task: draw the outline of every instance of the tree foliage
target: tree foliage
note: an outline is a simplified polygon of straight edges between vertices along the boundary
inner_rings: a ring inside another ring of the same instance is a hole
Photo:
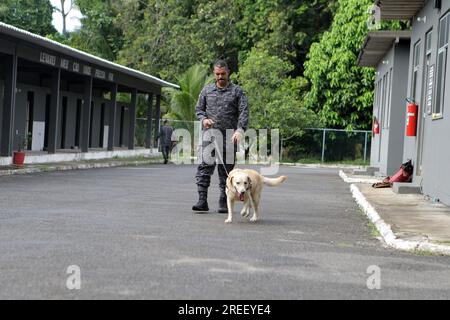
[[[52,26],[52,18],[53,8],[49,0],[1,0],[0,5],[0,21],[42,36],[52,35],[56,33],[56,29]]]
[[[228,61],[233,72],[237,72],[253,47],[258,47],[269,52],[294,65],[292,75],[301,75],[303,71],[303,62],[311,43],[319,38],[320,34],[329,27],[336,1],[314,0],[185,0],[131,0],[123,1],[77,0],[76,3],[85,17],[82,21],[83,27],[73,38],[71,45],[168,80],[173,81],[191,66],[197,64],[210,65],[215,59],[222,58]]]
[[[266,128],[280,129],[281,133],[284,137],[289,136],[298,136],[302,133],[301,129],[311,126],[315,123],[315,116],[313,112],[305,108],[303,101],[303,96],[307,88],[307,82],[304,78],[300,77],[293,78],[288,75],[294,68],[290,63],[259,49],[253,49],[242,66],[238,76],[238,81],[246,91],[251,109],[250,126],[255,129]]]
[[[285,61],[289,61],[294,67],[290,73],[295,76],[303,74],[303,63],[311,44],[319,39],[320,35],[330,26],[332,15],[336,8],[336,0],[331,1],[321,0],[240,0],[241,8],[243,12],[241,20],[237,26],[244,36],[243,41],[244,42],[242,55],[245,61],[245,55],[254,47],[258,47],[269,52]]]
[[[82,28],[72,33],[67,43],[72,46],[82,50],[109,60],[115,61],[119,52],[122,48],[123,44],[123,30],[115,25],[119,12],[115,1],[107,0],[75,0],[75,4],[80,10],[83,15],[82,21]]]
[[[305,75],[311,83],[311,88],[307,96],[307,105],[313,110],[319,114],[323,126],[350,128],[357,128],[366,129],[370,126],[371,120],[370,116],[373,102],[373,93],[374,71],[368,68],[361,68],[355,65],[364,39],[368,31],[367,26],[368,15],[367,10],[373,2],[372,0],[339,0],[339,6],[330,30],[325,32],[320,42],[313,44],[305,64]]]
[[[206,84],[212,81],[212,77],[208,73],[208,67],[201,65],[194,65],[187,70],[184,74],[179,77],[177,82],[180,86],[180,90],[171,88],[167,89],[171,96],[170,108],[167,117],[172,119],[192,121],[196,120],[195,113],[195,108],[201,91]]]

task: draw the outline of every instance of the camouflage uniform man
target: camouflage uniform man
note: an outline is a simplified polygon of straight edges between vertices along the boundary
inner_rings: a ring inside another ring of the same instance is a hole
[[[220,197],[218,213],[228,213],[225,190],[227,175],[234,167],[236,146],[243,136],[248,126],[249,113],[248,108],[247,99],[242,89],[229,81],[229,69],[227,63],[222,60],[218,60],[214,65],[215,84],[211,84],[204,87],[200,95],[196,108],[197,117],[202,123],[204,131],[213,128],[219,130],[223,136],[223,147],[220,153],[219,160],[223,159],[223,164],[218,165]],[[207,194],[210,184],[211,176],[214,172],[216,163],[207,163],[203,160],[198,168],[196,176],[199,196],[199,200],[197,204],[193,206],[193,210],[199,212],[204,212],[209,210],[207,199]],[[227,140],[226,131],[228,129],[234,130],[233,138]],[[203,143],[203,149],[207,146],[210,142]],[[226,153],[233,152],[232,157]],[[213,152],[213,157],[218,155]],[[231,158],[232,162],[226,161]]]

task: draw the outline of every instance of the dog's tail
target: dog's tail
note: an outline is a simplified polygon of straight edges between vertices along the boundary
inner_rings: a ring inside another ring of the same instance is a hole
[[[277,178],[271,178],[263,177],[264,184],[270,186],[277,186],[284,182],[287,178],[286,176],[281,176]]]

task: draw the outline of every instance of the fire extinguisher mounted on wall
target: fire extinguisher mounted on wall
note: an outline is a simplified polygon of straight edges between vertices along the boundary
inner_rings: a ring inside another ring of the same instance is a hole
[[[374,115],[373,120],[373,132],[376,136],[377,135],[381,132],[380,131],[379,123],[376,117]]]
[[[418,106],[413,99],[405,99],[408,103],[407,108],[406,129],[406,136],[412,137],[416,137],[417,127],[418,107]]]

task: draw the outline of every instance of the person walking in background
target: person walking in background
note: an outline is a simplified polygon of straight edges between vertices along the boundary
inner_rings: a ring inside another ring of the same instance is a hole
[[[164,159],[164,164],[167,164],[169,159],[172,147],[172,141],[173,129],[169,124],[167,119],[163,121],[163,125],[160,129],[159,136],[158,134],[158,139],[160,139],[160,142]]]
[[[222,163],[218,165],[219,182],[220,196],[218,213],[228,213],[227,203],[227,199],[225,191],[228,173],[234,168],[235,162],[235,154],[231,157],[227,157],[227,152],[236,151],[237,145],[242,138],[248,126],[249,114],[247,98],[243,91],[239,86],[232,83],[229,78],[230,72],[227,63],[223,60],[219,60],[215,62],[213,71],[216,83],[205,86],[201,92],[196,108],[196,114],[199,121],[201,121],[204,133],[211,129],[219,130],[222,134],[222,150],[214,150],[211,155],[214,159],[217,156]],[[198,203],[193,206],[192,210],[199,213],[209,211],[207,200],[208,189],[210,185],[211,177],[215,169],[216,163],[209,163],[205,162],[202,150],[202,161],[197,170],[196,178],[199,197]],[[226,138],[226,129],[233,130],[234,133],[231,139]],[[212,141],[204,141],[202,147],[204,151]],[[232,162],[226,161],[231,158]]]

